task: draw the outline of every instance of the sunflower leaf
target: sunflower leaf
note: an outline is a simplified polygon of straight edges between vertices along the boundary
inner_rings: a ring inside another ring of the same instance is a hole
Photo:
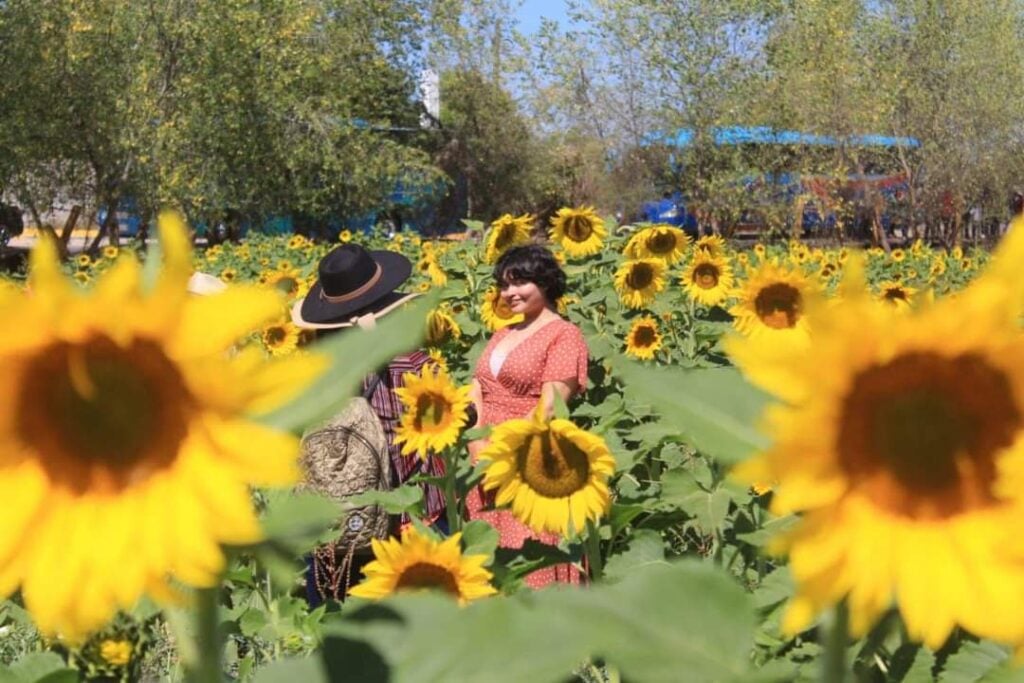
[[[749,456],[753,451],[765,448],[769,441],[756,427],[757,420],[768,401],[768,396],[745,381],[740,373],[732,368],[721,368],[688,370],[646,367],[616,359],[614,363],[616,372],[626,384],[626,393],[649,402],[652,408],[662,414],[668,423],[676,426],[693,446],[704,453],[726,463],[738,462]]]
[[[368,490],[345,499],[344,506],[360,507],[370,505],[379,505],[389,514],[403,514],[416,511],[423,498],[423,490],[417,485],[405,485],[388,491]]]
[[[436,295],[424,297],[382,319],[375,328],[367,331],[352,329],[341,332],[313,346],[311,350],[324,354],[332,360],[329,369],[300,396],[289,403],[257,418],[266,425],[285,431],[299,432],[307,426],[327,418],[336,413],[350,397],[356,395],[363,377],[397,356],[417,348],[423,336],[425,315],[429,309],[436,305]]]
[[[749,671],[748,656],[753,640],[754,615],[748,595],[725,573],[697,562],[640,565],[615,584],[596,585],[587,590],[530,591],[499,600],[482,600],[460,609],[455,602],[436,595],[410,595],[346,612],[324,624],[326,639],[321,661],[328,674],[337,661],[337,673],[367,670],[372,665],[378,677],[354,680],[420,681],[424,680],[509,682],[566,680],[581,661],[599,655],[629,680],[679,680],[680,673],[695,683],[733,679]],[[438,647],[437,633],[445,633],[445,647]],[[284,680],[259,675],[257,681]],[[530,654],[510,657],[509,652]]]

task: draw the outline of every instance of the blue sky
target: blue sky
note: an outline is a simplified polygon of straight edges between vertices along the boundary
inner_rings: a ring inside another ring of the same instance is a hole
[[[565,0],[524,0],[522,6],[517,14],[520,24],[520,30],[524,33],[532,33],[539,28],[542,17],[558,20],[563,25],[567,23],[566,13],[567,9]]]

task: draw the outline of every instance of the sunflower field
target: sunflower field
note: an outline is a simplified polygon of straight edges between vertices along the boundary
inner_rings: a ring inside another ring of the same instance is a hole
[[[695,240],[669,225],[619,226],[585,207],[563,209],[542,227],[530,215],[507,215],[478,228],[483,240],[428,240],[414,234],[341,233],[335,243],[259,235],[197,251],[175,213],[161,216],[160,243],[143,254],[113,247],[60,262],[49,242],[35,249],[27,277],[0,280],[1,360],[0,485],[0,681],[151,680],[335,681],[945,681],[1024,681],[1024,545],[1016,528],[1024,512],[1024,339],[1022,333],[1024,226],[1018,218],[996,251],[933,248],[920,242],[891,250],[817,247],[798,241],[740,246],[710,235]],[[423,480],[351,500],[412,518],[400,536],[373,543],[375,556],[345,602],[310,609],[303,594],[303,560],[348,510],[296,487],[299,434],[339,410],[367,372],[419,344],[434,360],[421,375],[407,377],[400,438],[406,458],[441,456],[447,473],[432,480],[448,500],[447,534],[424,522]],[[583,331],[590,353],[587,390],[549,418],[527,416],[487,429],[469,429],[467,384],[491,333],[516,321],[493,286],[492,265],[508,247],[539,240],[552,247],[570,283],[557,308]],[[316,281],[318,260],[337,244],[351,241],[403,253],[415,264],[406,290],[423,294],[367,331],[347,332],[318,341],[291,323],[289,309]],[[532,529],[558,535],[557,546],[528,541],[520,551],[499,547],[496,529],[461,514],[467,493],[479,483]],[[586,586],[529,590],[523,577],[539,568],[567,562],[584,572]],[[211,296],[187,295],[186,282],[194,270],[216,275],[229,287]],[[473,466],[466,444],[482,437],[489,442]]]

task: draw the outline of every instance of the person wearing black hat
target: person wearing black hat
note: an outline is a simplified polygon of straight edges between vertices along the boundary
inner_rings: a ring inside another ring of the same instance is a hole
[[[412,263],[400,253],[388,251],[369,251],[360,245],[351,243],[339,246],[327,254],[318,264],[318,279],[305,298],[294,305],[291,314],[293,322],[301,328],[319,330],[339,329],[356,325],[370,328],[374,321],[417,295],[394,291],[410,277]]]
[[[418,295],[396,291],[410,276],[413,266],[405,256],[392,251],[369,251],[358,244],[350,243],[334,248],[318,264],[318,279],[305,298],[294,305],[291,314],[294,325],[304,329],[315,330],[318,336],[353,327],[365,329],[374,327],[376,320]],[[391,360],[378,374],[381,381],[376,381],[373,374],[364,379],[363,392],[373,389],[367,399],[385,431],[392,467],[392,486],[398,487],[415,475],[422,474],[427,477],[442,477],[444,473],[443,461],[435,455],[424,460],[401,455],[401,446],[393,443],[404,407],[394,390],[403,386],[404,373],[421,374],[424,365],[433,361],[421,350],[415,350]],[[424,494],[426,521],[443,523],[445,510],[444,495],[436,486],[421,484]],[[320,602],[315,590],[308,590],[311,605]],[[404,516],[398,522],[405,525],[410,520]],[[352,577],[358,577],[358,567],[353,567]],[[316,576],[311,565],[309,576]]]

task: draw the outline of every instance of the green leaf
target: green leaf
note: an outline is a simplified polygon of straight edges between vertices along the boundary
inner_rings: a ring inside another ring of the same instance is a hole
[[[979,683],[983,681],[1004,681],[1012,679],[1002,678],[1010,671],[1001,665],[1008,662],[1010,655],[1007,648],[986,640],[979,642],[968,641],[963,643],[959,649],[947,659],[942,672],[938,679],[940,683]],[[1017,672],[1022,677],[1015,680],[1024,680],[1024,670]]]
[[[284,540],[303,539],[318,536],[332,526],[342,514],[340,506],[332,500],[311,492],[297,492],[281,490],[267,491],[268,506],[262,520],[264,532],[268,540]]]
[[[436,302],[436,294],[420,299],[385,317],[371,330],[351,329],[336,333],[330,338],[311,347],[312,351],[323,353],[332,360],[329,369],[300,396],[291,402],[257,418],[264,424],[282,430],[300,432],[307,426],[330,417],[351,397],[357,394],[362,378],[395,357],[416,348],[422,338],[426,313]]]
[[[507,683],[563,681],[588,657],[600,657],[621,671],[625,681],[679,680],[682,671],[687,682],[717,681],[734,678],[747,671],[754,619],[748,596],[725,573],[698,562],[638,566],[618,583],[598,585],[585,589],[548,590],[480,601],[460,609],[453,601],[434,595],[406,596],[365,607],[324,622],[328,635],[322,655],[325,671],[349,672],[352,680],[426,681]],[[444,634],[443,646],[439,646],[438,634]]]
[[[758,431],[755,425],[770,397],[745,381],[740,373],[732,368],[685,370],[674,368],[651,368],[616,358],[613,362],[616,371],[626,384],[626,393],[645,400],[671,424],[677,427],[691,444],[702,452],[727,463],[739,462],[756,450],[765,448],[769,443],[766,437]]]
[[[462,531],[463,554],[468,555],[484,555],[488,557],[487,565],[493,564],[495,551],[499,542],[499,532],[490,524],[480,520],[474,520],[465,525]]]
[[[44,680],[48,683],[73,683],[78,680],[77,673],[66,666],[60,656],[51,652],[37,652],[27,654],[8,667],[0,668],[0,683],[38,683]]]
[[[370,490],[348,497],[342,507],[360,507],[372,505],[377,505],[381,507],[389,514],[398,515],[417,509],[423,498],[423,489],[416,485],[406,485],[386,491]]]
[[[306,683],[326,683],[330,682],[320,657],[315,657],[277,661],[259,669],[254,679],[254,683],[295,683],[299,681]]]
[[[755,606],[759,609],[766,609],[776,606],[793,596],[795,589],[795,584],[790,573],[788,566],[783,566],[768,574],[754,591],[753,596]]]
[[[902,683],[932,683],[935,679],[932,672],[935,665],[935,656],[927,647],[908,644],[898,649],[894,655],[890,667],[890,680]]]
[[[761,529],[752,532],[737,534],[736,538],[757,547],[761,547],[774,537],[791,529],[796,525],[799,520],[795,515],[789,515],[772,519],[764,524]]]
[[[639,529],[630,537],[627,549],[623,552],[612,556],[606,563],[604,574],[607,579],[614,580],[621,580],[638,568],[657,563],[665,563],[665,553],[664,542],[659,533],[649,529]]]

